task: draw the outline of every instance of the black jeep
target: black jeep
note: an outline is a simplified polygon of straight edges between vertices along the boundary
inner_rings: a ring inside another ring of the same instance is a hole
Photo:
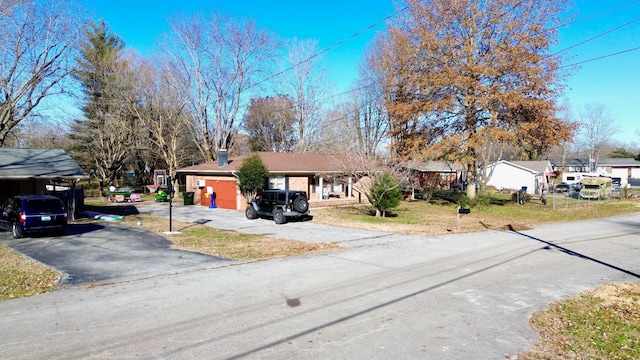
[[[309,216],[309,205],[306,192],[298,190],[263,190],[262,195],[249,201],[245,216],[249,219],[255,219],[260,216],[273,217],[276,224],[286,224],[287,218],[292,217],[305,218]]]

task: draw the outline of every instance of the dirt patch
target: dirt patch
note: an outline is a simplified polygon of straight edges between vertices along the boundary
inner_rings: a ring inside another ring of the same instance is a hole
[[[591,295],[605,300],[603,305],[607,306],[624,303],[630,305],[635,303],[640,305],[640,300],[637,295],[640,295],[640,283],[633,284],[607,284],[600,287],[593,291]],[[629,296],[631,295],[635,296],[635,298]]]
[[[515,224],[510,224],[504,225],[499,228],[500,230],[509,231],[522,231],[531,230],[531,227],[527,225],[514,223]]]

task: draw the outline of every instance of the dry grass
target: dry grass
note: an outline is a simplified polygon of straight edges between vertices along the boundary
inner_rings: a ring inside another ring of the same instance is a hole
[[[47,292],[56,288],[60,274],[54,270],[21,255],[11,250],[0,244],[0,300],[4,300],[35,295]]]
[[[519,231],[534,228],[537,224],[574,221],[613,216],[633,212],[640,211],[640,201],[634,201],[628,200],[596,204],[572,208],[554,209],[548,205],[544,206],[534,201],[521,205],[506,201],[502,201],[497,204],[472,208],[471,214],[458,216],[456,204],[431,203],[424,201],[403,202],[399,207],[390,212],[391,216],[384,218],[371,216],[371,208],[367,206],[353,206],[337,208],[313,209],[314,222],[381,231],[387,231],[412,235],[436,235],[460,232],[474,232],[490,230],[515,230]]]
[[[632,284],[608,284],[563,301],[552,303],[548,310],[535,313],[530,320],[532,327],[541,334],[541,343],[526,353],[518,355],[518,359],[535,360],[546,359],[550,360],[579,359],[640,359],[640,283]]]
[[[141,214],[127,215],[124,220],[118,223],[127,226],[138,227],[165,237],[172,242],[174,248],[202,253],[229,259],[244,260],[261,260],[329,251],[339,248],[339,244],[321,243],[312,243],[282,239],[277,239],[225,230],[217,229],[205,225],[173,220],[171,228],[173,234],[166,234],[169,229],[169,223],[167,219]]]

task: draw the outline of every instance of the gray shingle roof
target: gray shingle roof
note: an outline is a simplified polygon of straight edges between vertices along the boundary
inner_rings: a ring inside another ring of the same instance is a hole
[[[615,166],[624,167],[640,167],[640,161],[636,160],[633,158],[602,158],[598,160],[597,166],[606,166],[617,167]]]
[[[90,177],[63,149],[32,149],[10,148],[0,148],[0,179],[82,179]]]
[[[429,160],[415,166],[415,170],[426,172],[452,173],[454,173],[467,170],[463,164],[453,162],[445,161],[433,161]]]

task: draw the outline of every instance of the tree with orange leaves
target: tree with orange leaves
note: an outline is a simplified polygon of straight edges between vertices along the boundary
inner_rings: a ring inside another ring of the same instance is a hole
[[[414,157],[428,149],[429,156],[456,160],[467,164],[469,185],[478,181],[478,163],[490,159],[482,149],[517,144],[530,153],[542,152],[554,145],[571,139],[575,125],[556,116],[556,100],[561,93],[564,74],[561,70],[562,57],[550,53],[550,47],[556,40],[560,14],[566,7],[565,0],[404,0],[406,10],[401,18],[395,17],[380,41],[385,43],[380,54],[380,62],[387,73],[393,73],[387,86],[392,89],[392,95],[387,105],[391,120],[391,134],[396,154],[399,158]],[[475,197],[475,186],[468,186],[468,196]]]

